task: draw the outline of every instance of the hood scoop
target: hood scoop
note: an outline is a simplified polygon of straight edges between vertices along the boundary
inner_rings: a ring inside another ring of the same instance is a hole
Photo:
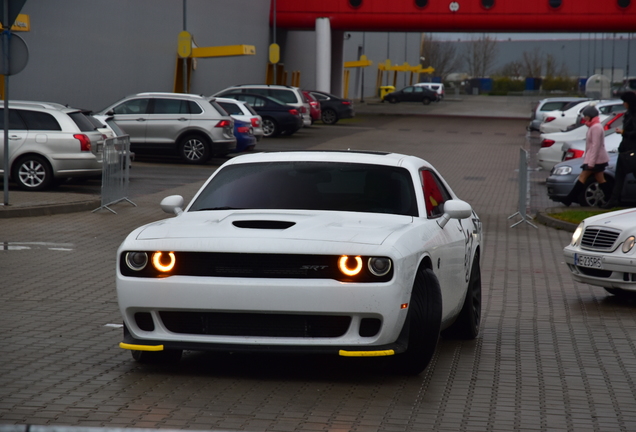
[[[295,222],[284,221],[264,220],[243,220],[239,221],[233,221],[232,224],[238,228],[257,229],[262,229],[283,230],[291,227],[295,225]]]

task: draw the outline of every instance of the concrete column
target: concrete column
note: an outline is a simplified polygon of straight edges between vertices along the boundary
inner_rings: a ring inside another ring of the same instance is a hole
[[[318,18],[316,21],[316,90],[331,93],[331,49],[332,45],[331,40],[331,35],[330,22],[329,18]]]
[[[344,81],[344,31],[332,31],[331,50],[331,57],[332,61],[331,64],[331,93],[342,98],[343,95],[344,87],[343,81]]]

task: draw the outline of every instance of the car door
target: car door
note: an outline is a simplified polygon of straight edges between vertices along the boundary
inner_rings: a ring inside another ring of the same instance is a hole
[[[136,98],[126,100],[112,109],[114,120],[130,137],[131,144],[142,144],[146,142],[146,130],[148,118],[148,110],[150,103],[150,98]]]
[[[468,279],[470,255],[472,247],[470,243],[472,239],[466,223],[456,219],[452,219],[442,228],[436,225],[436,247],[430,251],[433,264],[433,270],[438,278],[444,294],[443,303],[443,316],[447,316],[456,306],[462,304]],[[424,167],[420,172],[420,176],[426,209],[426,218],[433,220],[440,218],[443,214],[444,203],[453,198],[435,172]]]
[[[179,134],[189,127],[192,119],[192,117],[189,100],[170,98],[162,98],[158,97],[152,99],[148,117],[146,132],[146,144],[158,147],[173,148]],[[198,115],[203,112],[201,108],[192,101],[194,105],[198,108]]]
[[[415,101],[418,99],[416,99],[418,94],[416,93],[415,92],[416,87],[410,86],[404,88],[401,93],[402,93],[401,101]]]
[[[25,144],[28,135],[28,131],[25,123],[15,110],[9,109],[9,116],[8,138],[9,158],[10,162],[14,158],[16,154],[20,152],[20,148]],[[4,142],[4,109],[0,109],[0,172],[4,173],[4,154],[5,149]]]

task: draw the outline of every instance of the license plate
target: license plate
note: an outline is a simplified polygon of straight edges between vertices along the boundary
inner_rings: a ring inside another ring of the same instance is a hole
[[[583,267],[603,269],[601,258],[583,255],[575,254],[574,259],[575,265]]]

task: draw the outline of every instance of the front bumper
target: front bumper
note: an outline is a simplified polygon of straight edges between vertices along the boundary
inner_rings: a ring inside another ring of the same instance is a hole
[[[623,290],[636,292],[636,258],[632,253],[628,256],[618,256],[618,254],[625,255],[618,250],[612,253],[601,253],[579,249],[568,245],[564,250],[565,261],[575,281],[606,288],[618,288]],[[579,254],[601,259],[602,267],[601,269],[583,267],[575,265],[575,254]]]
[[[572,190],[577,180],[577,176],[573,175],[568,175],[556,176],[552,175],[546,179],[546,187],[548,196],[552,201],[561,202],[565,199]]]

